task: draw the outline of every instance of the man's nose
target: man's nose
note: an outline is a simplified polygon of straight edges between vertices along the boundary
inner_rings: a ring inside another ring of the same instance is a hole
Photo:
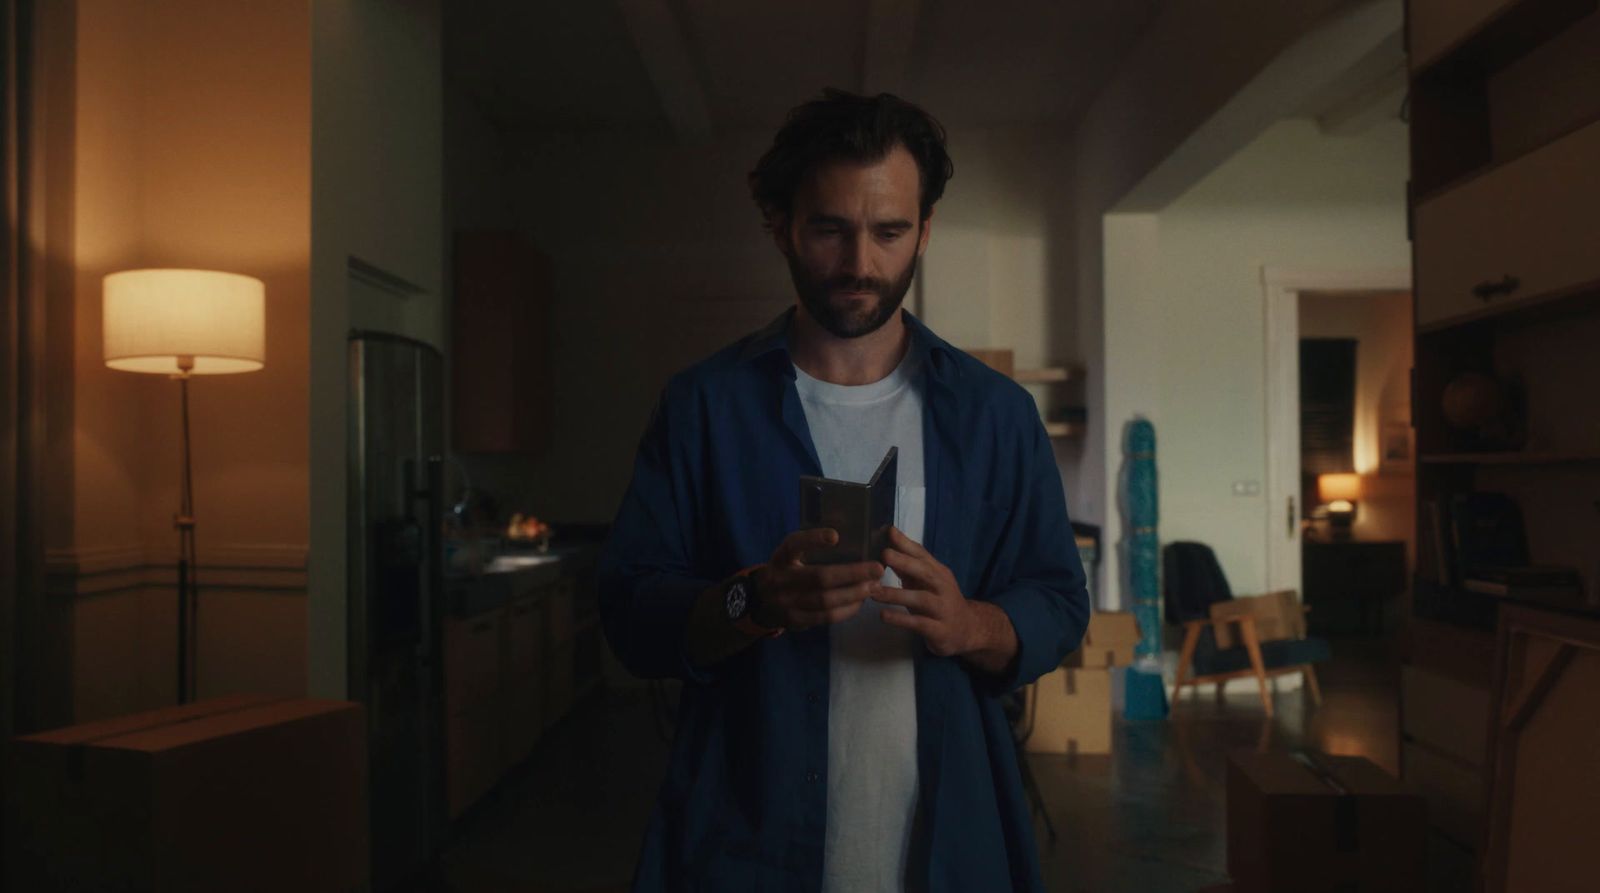
[[[845,248],[842,259],[842,273],[858,279],[872,278],[872,253],[871,234],[865,231],[859,231],[845,241]]]

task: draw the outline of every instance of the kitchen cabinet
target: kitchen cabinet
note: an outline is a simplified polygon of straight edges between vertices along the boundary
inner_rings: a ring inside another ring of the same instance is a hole
[[[551,377],[549,308],[552,300],[552,276],[549,260],[512,230],[458,231],[453,254],[450,349],[452,445],[457,453],[537,455],[546,448],[549,433]]]
[[[593,550],[577,550],[527,568],[454,581],[455,603],[463,609],[445,620],[444,657],[448,807],[453,819],[490,791],[509,770],[531,756],[545,731],[560,721],[599,682],[599,661],[591,649],[600,645],[597,617],[590,613]]]

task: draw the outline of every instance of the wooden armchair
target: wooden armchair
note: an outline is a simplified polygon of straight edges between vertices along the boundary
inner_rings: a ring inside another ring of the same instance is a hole
[[[1211,549],[1200,543],[1175,542],[1163,549],[1164,597],[1168,622],[1182,625],[1185,631],[1172,696],[1175,703],[1184,686],[1208,683],[1225,684],[1228,680],[1253,676],[1258,680],[1262,705],[1269,718],[1274,712],[1266,677],[1300,671],[1315,705],[1322,702],[1313,664],[1330,656],[1326,641],[1303,636],[1305,606],[1293,604],[1293,621],[1287,637],[1262,642],[1258,616],[1246,610],[1212,612],[1212,604],[1235,601]],[[1274,598],[1281,607],[1286,593],[1272,593],[1262,598]]]

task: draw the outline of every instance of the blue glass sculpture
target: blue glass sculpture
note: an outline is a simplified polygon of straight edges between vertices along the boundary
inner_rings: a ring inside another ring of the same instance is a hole
[[[1124,445],[1124,500],[1125,536],[1129,589],[1141,637],[1135,649],[1135,663],[1126,673],[1125,715],[1130,719],[1163,719],[1167,714],[1167,701],[1161,674],[1161,598],[1159,578],[1158,497],[1155,433],[1152,422],[1137,417],[1126,426]]]

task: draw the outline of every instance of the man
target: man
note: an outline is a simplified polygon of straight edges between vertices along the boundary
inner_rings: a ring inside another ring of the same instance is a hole
[[[871,98],[830,90],[793,111],[749,179],[753,194],[793,280],[798,303],[775,322],[671,379],[641,442],[632,479],[601,561],[602,622],[613,649],[634,674],[685,680],[668,772],[634,879],[635,890],[985,891],[1042,889],[1038,861],[1012,739],[997,698],[1055,668],[1082,637],[1089,607],[1051,446],[1028,392],[947,344],[900,307],[930,237],[933,209],[952,171],[940,125],[920,109],[887,93]],[[810,474],[865,482],[891,445],[900,449],[895,526],[885,553],[852,565],[807,564],[807,553],[836,542],[832,530],[799,530],[799,477]]]

